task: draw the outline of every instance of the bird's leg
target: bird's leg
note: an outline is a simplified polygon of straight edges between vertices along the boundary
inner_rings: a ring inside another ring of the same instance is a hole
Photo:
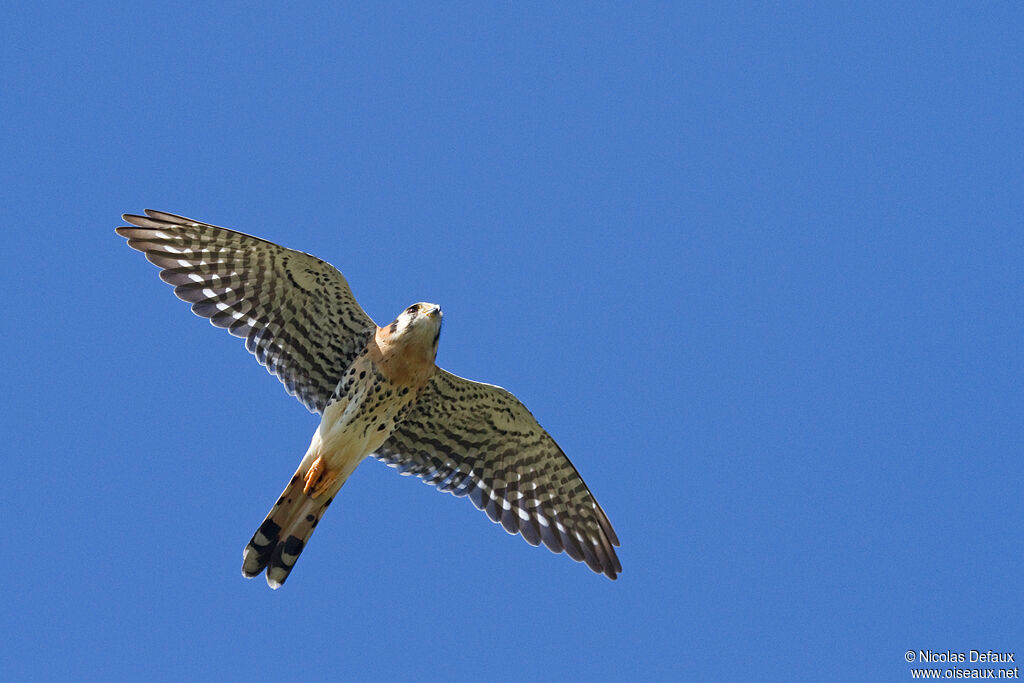
[[[324,464],[322,456],[319,456],[310,467],[305,477],[305,484],[303,492],[309,495],[314,499],[330,487],[335,481],[339,473],[339,470],[328,470]]]

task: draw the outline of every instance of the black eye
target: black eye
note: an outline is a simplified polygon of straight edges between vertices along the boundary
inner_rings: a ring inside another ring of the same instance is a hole
[[[419,307],[418,305],[413,305],[409,307],[408,307],[405,312],[408,313],[412,314],[417,312]]]

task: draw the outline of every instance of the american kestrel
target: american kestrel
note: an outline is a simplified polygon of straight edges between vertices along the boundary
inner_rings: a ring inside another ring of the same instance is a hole
[[[434,365],[443,315],[438,305],[413,303],[386,327],[378,327],[356,302],[344,276],[328,262],[248,235],[168,213],[146,210],[144,216],[126,214],[117,232],[161,270],[160,276],[198,315],[244,339],[246,347],[306,408],[322,417],[298,469],[243,552],[242,574],[249,579],[266,570],[267,584],[276,589],[283,584],[328,506],[357,465],[368,455],[455,496],[467,496],[496,523],[535,546],[543,542],[553,553],[563,552],[614,580],[622,569],[613,547],[620,544],[609,520],[566,455],[520,401],[503,388],[460,378]]]

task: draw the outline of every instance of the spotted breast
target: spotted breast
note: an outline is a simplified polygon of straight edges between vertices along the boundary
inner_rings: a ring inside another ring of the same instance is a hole
[[[322,516],[343,484],[362,460],[380,448],[396,428],[433,373],[440,326],[440,308],[429,304],[418,304],[409,309],[393,323],[378,330],[344,373],[323,413],[320,424],[300,465],[288,485],[246,547],[243,556],[243,574],[251,578],[266,569],[268,583],[276,588],[285,581]]]

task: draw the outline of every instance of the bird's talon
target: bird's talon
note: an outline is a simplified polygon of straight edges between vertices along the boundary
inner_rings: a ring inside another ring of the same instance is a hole
[[[305,477],[305,483],[303,492],[315,499],[332,485],[337,478],[339,470],[328,470],[323,463],[322,457],[318,457],[310,467]]]

